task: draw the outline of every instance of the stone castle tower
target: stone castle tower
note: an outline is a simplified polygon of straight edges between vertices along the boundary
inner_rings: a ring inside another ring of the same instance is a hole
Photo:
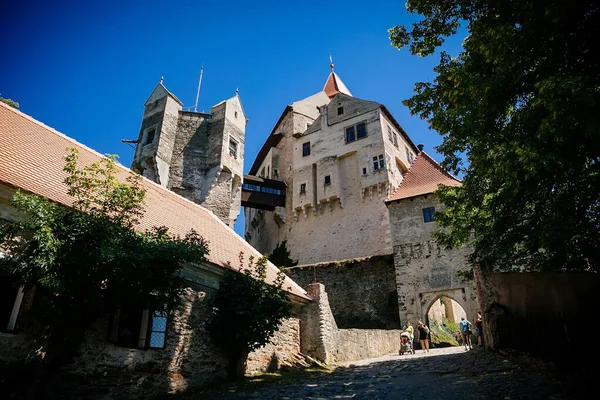
[[[183,103],[165,87],[162,78],[146,101],[141,127],[137,141],[131,169],[137,171],[147,178],[208,209],[218,216],[224,222],[232,228],[240,212],[243,169],[245,128],[247,120],[238,94],[211,107],[210,113],[183,110]]]
[[[332,63],[330,73],[322,90],[304,99],[293,102],[287,106],[254,161],[249,173],[260,178],[283,181],[286,185],[285,204],[272,210],[245,208],[245,239],[261,253],[271,253],[277,245],[285,240],[291,257],[301,264],[305,264],[389,254],[393,253],[389,217],[384,201],[399,186],[418,152],[418,148],[397,121],[383,104],[354,97],[338,75],[334,72]]]

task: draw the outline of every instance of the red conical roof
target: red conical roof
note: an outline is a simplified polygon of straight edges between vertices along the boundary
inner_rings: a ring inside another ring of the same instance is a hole
[[[338,75],[332,70],[329,75],[323,90],[328,96],[331,100],[337,93],[343,93],[352,96],[352,95],[346,86]]]

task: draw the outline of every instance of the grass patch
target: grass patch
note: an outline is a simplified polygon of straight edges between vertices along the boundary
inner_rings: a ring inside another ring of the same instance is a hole
[[[434,323],[430,328],[432,332],[431,339],[432,344],[436,345],[447,346],[458,346],[459,344],[456,339],[455,335],[457,330],[459,329],[457,324],[455,322],[451,321],[444,317],[441,324]]]

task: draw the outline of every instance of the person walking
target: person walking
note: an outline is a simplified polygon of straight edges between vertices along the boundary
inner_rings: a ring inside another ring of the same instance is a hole
[[[423,353],[429,352],[429,343],[428,339],[429,329],[422,321],[418,321],[417,329],[419,334],[419,342],[420,342]]]
[[[413,341],[414,337],[414,328],[411,323],[410,321],[407,321],[405,326],[403,329],[404,331],[408,333],[411,347],[411,349],[414,353]]]
[[[478,310],[477,315],[475,322],[475,327],[477,331],[477,344],[480,348],[483,344],[482,345],[483,329],[483,325],[482,316],[480,310],[479,312]]]
[[[472,323],[464,318],[466,317],[461,317],[461,322],[460,320],[459,324],[461,331],[463,342],[465,346],[465,351],[473,349],[472,348],[471,340],[472,330],[471,332]]]

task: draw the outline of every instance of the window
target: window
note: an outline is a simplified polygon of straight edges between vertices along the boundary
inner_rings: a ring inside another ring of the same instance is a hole
[[[388,124],[387,128],[388,136],[388,140],[389,138],[390,142],[393,142],[393,138],[392,134],[393,135],[391,127]]]
[[[373,157],[373,170],[375,171],[385,168],[385,163],[383,154],[381,154],[381,155]]]
[[[156,131],[156,127],[153,127],[146,130],[145,135],[144,145],[147,145],[153,142],[155,137]]]
[[[363,176],[367,175],[367,167],[362,167],[362,174]]]
[[[120,308],[118,316],[116,345],[123,347],[134,348],[144,347],[144,341],[142,329],[143,310],[126,305]]]
[[[341,115],[345,112],[344,111],[343,107],[338,107],[337,111],[337,115]]]
[[[305,157],[309,155],[310,155],[310,142],[305,142],[307,143],[303,143],[302,148],[302,156]]]
[[[165,348],[167,324],[168,321],[166,309],[150,312],[147,310],[142,310],[137,307],[127,306],[123,306],[115,317],[116,327],[116,339],[115,344],[118,346],[132,348],[151,348],[160,349]]]
[[[393,137],[393,143],[396,148],[398,148],[398,145],[397,136],[394,132]]]
[[[413,160],[413,156],[409,149],[406,147],[405,146],[406,155],[407,161],[408,159],[409,164],[412,164]]]
[[[164,310],[160,311],[155,311],[153,314],[150,329],[149,341],[148,348],[159,348],[161,349],[165,347],[166,340],[167,318],[167,312]]]
[[[367,137],[367,134],[366,127],[365,123],[360,123],[356,125],[348,127],[345,130],[345,137],[346,143],[349,143],[354,141],[360,139]]]
[[[233,157],[237,159],[238,143],[235,139],[231,138],[230,137],[229,144],[229,154]]]
[[[423,215],[424,221],[425,223],[435,221],[434,215],[435,209],[434,207],[431,207],[423,209]]]
[[[326,185],[330,185],[331,183],[331,179],[330,175],[328,175],[324,177],[324,184]]]
[[[17,284],[17,279],[12,276],[4,274],[0,274],[0,332],[9,332],[14,330],[23,297],[23,290]],[[3,258],[3,253],[0,252],[0,258]]]
[[[236,110],[234,113],[234,117],[237,118],[238,117],[238,113]]]
[[[346,128],[346,143],[348,143],[352,142],[356,140],[355,133],[355,128],[353,125],[352,127]]]
[[[302,194],[306,193],[306,183],[302,183],[301,185],[300,183],[300,194]]]
[[[366,127],[364,123],[361,123],[356,126],[357,132],[357,139],[361,139],[367,136]]]

